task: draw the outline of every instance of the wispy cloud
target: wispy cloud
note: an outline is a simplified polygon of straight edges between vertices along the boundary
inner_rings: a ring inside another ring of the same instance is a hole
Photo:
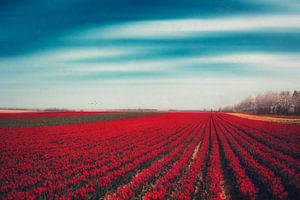
[[[63,77],[70,81],[69,76],[73,80],[77,78],[82,80],[83,77],[86,81],[95,79],[115,82],[116,78],[125,79],[134,79],[147,78],[147,73],[151,79],[157,75],[157,80],[185,76],[193,77],[201,75],[214,76],[218,75],[225,76],[229,76],[233,78],[236,76],[246,76],[256,78],[253,75],[273,76],[285,74],[292,72],[290,76],[299,71],[300,59],[297,54],[277,53],[225,53],[214,55],[196,55],[180,57],[168,57],[134,60],[135,53],[132,58],[128,60],[119,61],[119,60],[107,62],[94,63],[84,62],[61,62],[61,58],[55,57],[56,53],[46,53],[43,55],[51,55],[40,60],[40,54],[30,57],[7,61],[0,64],[0,68],[3,74],[9,70],[13,73],[23,69],[22,75],[16,73],[16,76],[29,77],[35,78],[40,77],[51,79],[57,79],[64,80]],[[28,71],[29,67],[32,70]],[[7,77],[1,77],[4,79]]]
[[[272,70],[280,69],[284,71],[285,70],[297,69],[298,71],[300,64],[300,58],[298,54],[294,54],[264,53],[244,53],[236,54],[232,53],[234,54],[226,54],[215,56],[208,56],[194,59],[194,62],[203,63],[221,63],[226,64],[224,63],[233,64],[238,64],[242,66],[254,66],[262,68],[266,68]]]
[[[300,30],[300,15],[267,15],[257,16],[248,15],[244,16],[240,16],[206,19],[199,19],[195,18],[189,19],[153,20],[135,22],[131,22],[109,26],[107,27],[93,28],[82,33],[81,36],[76,36],[76,38],[88,39],[107,38],[105,39],[136,38],[169,38],[198,36],[202,34],[208,34],[212,32],[253,31],[281,31],[284,29],[288,29],[298,31]]]
[[[74,61],[84,59],[100,58],[115,57],[126,55],[129,55],[133,53],[132,50],[117,48],[119,49],[113,48],[99,48],[95,47],[85,48],[80,48],[76,47],[74,48],[68,48],[58,49],[48,52],[40,54],[38,55],[40,56],[53,61]]]

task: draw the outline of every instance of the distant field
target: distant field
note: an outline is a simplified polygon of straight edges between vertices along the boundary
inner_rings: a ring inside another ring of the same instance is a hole
[[[149,115],[157,114],[159,113],[147,112],[23,112],[21,113],[0,113],[0,127],[20,127],[43,126],[51,126],[73,124],[79,124],[106,121],[136,117],[139,117]]]
[[[76,115],[65,116],[61,113],[47,113],[43,113],[43,117],[33,114],[29,117],[1,118],[0,137],[0,199],[82,199],[86,200],[97,199],[111,200],[116,199],[135,199],[151,200],[176,199],[180,200],[199,199],[229,200],[254,199],[264,200],[268,199],[293,200],[299,199],[300,167],[300,126],[249,119],[222,113],[173,112],[169,113],[115,112],[117,113],[98,113],[92,114],[72,113]]]
[[[21,113],[32,112],[36,112],[38,111],[28,110],[14,110],[10,109],[9,111],[9,109],[5,109],[4,111],[4,109],[0,109],[0,114],[3,113],[7,114],[8,113]]]
[[[55,117],[70,116],[79,115],[90,114],[94,114],[109,113],[107,112],[88,112],[70,111],[27,111],[9,110],[2,110],[0,113],[0,119],[3,118],[14,118],[12,119],[19,118],[27,118],[46,117]]]
[[[229,114],[233,115],[249,119],[265,121],[280,123],[293,124],[300,124],[300,116],[295,116],[277,115],[257,115],[253,114],[239,113],[231,113]]]

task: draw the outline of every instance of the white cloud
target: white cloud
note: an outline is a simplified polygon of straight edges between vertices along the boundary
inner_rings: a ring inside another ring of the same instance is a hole
[[[154,20],[152,20],[126,23],[108,26],[103,28],[93,28],[80,34],[74,38],[78,39],[116,38],[156,38],[183,37],[197,35],[211,32],[234,31],[277,31],[282,31],[282,29],[291,29],[300,31],[300,15],[264,15],[260,16],[244,15],[245,16],[216,18],[210,19],[201,19],[197,18],[187,19]]]
[[[100,57],[100,58],[104,57],[119,56],[125,53],[124,51],[113,49],[106,50],[102,49],[80,49],[76,50],[72,49],[73,50],[69,50],[65,51],[66,50],[55,52],[55,54],[50,56],[52,57],[56,60],[73,60],[89,58],[95,58]]]
[[[300,58],[298,54],[284,53],[264,53],[258,52],[222,54],[210,56],[198,56],[167,58],[153,58],[138,60],[128,60],[104,62],[97,62],[93,63],[83,62],[78,63],[76,62],[56,62],[64,59],[71,60],[87,57],[90,58],[94,56],[98,56],[100,51],[74,51],[76,50],[66,53],[57,51],[53,53],[45,53],[43,57],[39,54],[25,58],[11,60],[0,63],[4,70],[16,68],[16,70],[23,67],[33,69],[27,73],[25,70],[21,77],[32,76],[44,77],[59,76],[80,75],[105,72],[162,72],[172,77],[173,74],[181,71],[185,72],[185,67],[193,66],[197,65],[201,66],[205,66],[208,64],[226,64],[225,68],[229,64],[235,64],[241,67],[248,67],[259,68],[271,72],[282,72],[286,73],[288,71],[300,73]],[[129,53],[131,49],[125,50],[125,47],[122,51]],[[76,56],[78,52],[79,52],[86,52]],[[190,76],[193,76],[193,73],[186,73]],[[193,70],[187,68],[186,70]],[[109,55],[109,53],[104,54]]]
[[[87,47],[80,48],[78,47],[75,47],[71,48],[63,48],[52,50],[45,52],[39,54],[34,56],[38,56],[42,59],[45,59],[53,61],[74,61],[84,59],[98,58],[115,57],[126,55],[129,55],[135,53],[134,49],[128,50],[130,49],[118,48],[111,48],[91,47],[87,48]]]
[[[241,66],[239,67],[248,66],[258,67],[260,68],[272,71],[279,70],[288,70],[292,69],[299,70],[300,74],[300,57],[296,54],[292,54],[250,53],[239,53],[235,54],[223,54],[212,56],[207,56],[199,57],[195,56],[191,57],[166,58],[134,61],[126,61],[109,63],[87,64],[83,66],[76,64],[72,64],[73,66],[71,70],[72,73],[78,72],[82,73],[87,72],[87,73],[96,72],[114,72],[143,71],[147,72],[156,71],[164,71],[171,74],[172,70],[178,68],[197,64],[201,65],[210,64],[236,64]]]
[[[15,63],[15,61],[21,61],[26,62],[26,61],[34,64],[39,63],[57,62],[64,61],[75,61],[83,59],[103,58],[112,57],[117,57],[125,55],[132,55],[140,51],[140,49],[130,48],[126,48],[118,47],[114,48],[98,47],[95,46],[91,47],[69,47],[53,49],[45,51],[42,51],[28,55],[18,57],[10,58],[0,58],[1,62],[11,63]]]
[[[141,71],[146,72],[160,71],[164,71],[168,72],[177,67],[183,66],[192,63],[190,62],[194,63],[194,58],[192,57],[184,58],[178,57],[176,58],[162,58],[150,59],[122,61],[98,63],[86,63],[82,64],[72,63],[72,69],[71,67],[72,72],[78,72],[82,73],[87,72],[87,73],[96,72],[133,72],[137,72]]]
[[[298,69],[300,72],[300,58],[298,54],[294,54],[266,53],[256,53],[250,52],[252,53],[241,53],[223,54],[215,56],[212,56],[202,57],[194,59],[194,62],[203,63],[234,63],[242,65],[253,66],[270,69],[272,70],[279,69]]]

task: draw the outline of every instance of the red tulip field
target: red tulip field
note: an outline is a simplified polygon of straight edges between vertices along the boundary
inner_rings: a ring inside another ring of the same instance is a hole
[[[147,200],[172,199],[263,199],[298,199],[300,194],[300,126],[253,120],[242,118],[224,113],[196,112],[169,112],[126,117],[122,116],[112,120],[97,121],[93,120],[85,123],[71,123],[50,125],[10,126],[0,123],[0,199],[112,199],[143,199]],[[33,115],[29,118],[16,116],[17,120],[26,120],[47,117],[46,115]],[[83,118],[93,114],[89,113],[83,115],[75,113],[57,116],[69,119],[78,114]],[[110,113],[101,113],[98,115],[107,115]],[[0,119],[8,120],[4,115]],[[12,115],[9,120],[15,120]]]

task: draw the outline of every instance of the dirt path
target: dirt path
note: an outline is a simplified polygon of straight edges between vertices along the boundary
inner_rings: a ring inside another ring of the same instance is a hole
[[[296,124],[300,125],[300,116],[293,116],[295,117],[289,116],[283,116],[277,115],[279,116],[269,115],[271,116],[265,115],[256,115],[252,114],[238,113],[227,113],[236,116],[242,117],[244,118],[256,120],[267,121],[279,123],[292,124]]]

